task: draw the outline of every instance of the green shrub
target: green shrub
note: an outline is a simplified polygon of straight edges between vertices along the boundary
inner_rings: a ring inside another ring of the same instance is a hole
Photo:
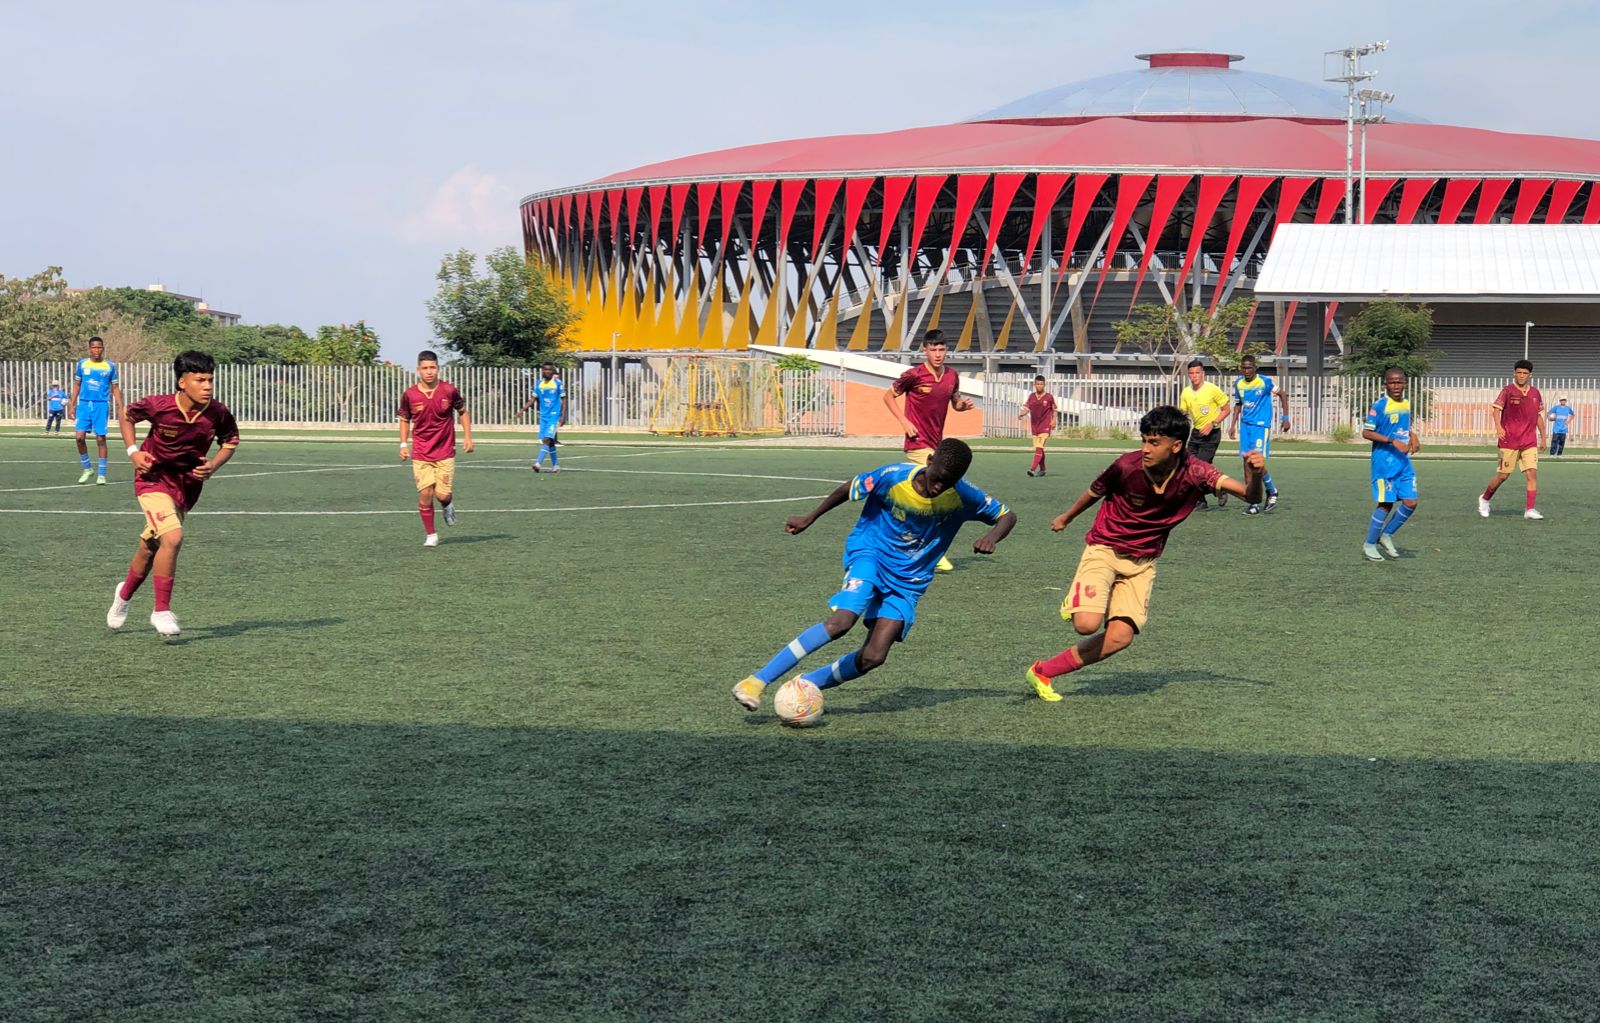
[[[1349,444],[1355,439],[1355,431],[1353,426],[1347,423],[1340,423],[1333,428],[1330,433],[1330,438],[1334,443],[1343,444]]]

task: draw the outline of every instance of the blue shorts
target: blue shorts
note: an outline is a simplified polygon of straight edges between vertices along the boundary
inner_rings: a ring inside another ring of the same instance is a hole
[[[541,417],[539,420],[539,436],[541,440],[551,440],[556,439],[559,426],[559,418],[548,418]]]
[[[1419,497],[1414,467],[1408,466],[1390,476],[1373,478],[1372,483],[1373,498],[1376,503],[1383,504],[1407,500],[1415,500]]]
[[[908,594],[885,586],[881,580],[877,561],[867,557],[859,557],[847,567],[841,590],[830,598],[828,604],[831,610],[845,610],[855,613],[869,624],[880,617],[903,622],[899,638],[902,642],[907,638],[915,619],[916,606],[921,594]]]
[[[74,430],[89,433],[101,437],[106,436],[109,416],[109,402],[89,401],[80,401],[77,407]]]
[[[1271,427],[1244,423],[1239,426],[1240,456],[1252,450],[1260,450],[1265,458],[1270,458],[1270,447]]]

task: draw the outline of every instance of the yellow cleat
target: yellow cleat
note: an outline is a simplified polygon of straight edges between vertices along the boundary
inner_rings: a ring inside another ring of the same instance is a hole
[[[1030,666],[1027,672],[1027,677],[1039,698],[1048,702],[1057,702],[1063,699],[1062,695],[1053,689],[1053,680],[1039,672],[1039,665],[1037,662]]]
[[[941,557],[936,566],[936,571],[941,572],[950,572],[954,571],[955,567],[946,557]]]
[[[754,676],[750,676],[737,683],[732,692],[736,702],[749,711],[758,711],[762,694],[766,686],[764,682]]]

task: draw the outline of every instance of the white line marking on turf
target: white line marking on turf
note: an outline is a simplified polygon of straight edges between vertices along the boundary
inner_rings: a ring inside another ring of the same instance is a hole
[[[462,509],[462,515],[497,514],[532,514],[635,510],[675,509],[775,504],[819,500],[828,495],[800,495],[791,497],[719,501],[567,507]],[[191,512],[189,516],[249,516],[253,517],[417,515],[415,507],[408,509],[292,511],[216,510]],[[143,516],[143,512],[131,511],[76,509],[30,509],[0,508],[0,514],[37,514]]]
[[[405,463],[396,462],[392,464],[374,464],[271,471],[250,473],[232,473],[224,471],[207,481],[208,484],[228,480],[233,480],[272,476],[321,473],[339,471],[356,471],[376,469],[390,469],[402,467]],[[15,493],[78,489],[92,484],[67,484],[37,487],[0,489],[0,493]],[[106,485],[128,485],[132,480],[118,480]]]

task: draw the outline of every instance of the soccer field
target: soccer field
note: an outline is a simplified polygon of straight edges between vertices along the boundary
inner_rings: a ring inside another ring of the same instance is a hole
[[[1422,507],[1398,537],[1406,559],[1369,565],[1359,550],[1371,506],[1364,458],[1276,458],[1272,468],[1285,500],[1273,515],[1197,514],[1174,533],[1157,581],[1150,626],[1129,651],[1061,682],[1069,698],[1050,706],[1031,695],[1024,668],[1076,639],[1057,613],[1089,518],[1056,536],[1047,526],[1112,456],[1052,454],[1049,478],[1026,479],[1027,452],[977,453],[970,479],[1012,505],[1021,522],[992,558],[973,556],[971,525],[920,607],[915,631],[880,671],[830,692],[822,727],[794,731],[735,707],[729,688],[826,611],[856,506],[842,507],[796,538],[781,523],[888,454],[823,448],[563,446],[560,476],[529,473],[530,446],[484,445],[458,462],[459,523],[424,550],[410,473],[387,443],[258,443],[249,436],[189,520],[173,605],[185,633],[169,643],[148,628],[149,585],[119,634],[102,619],[142,524],[120,456],[108,487],[78,486],[70,441],[0,440],[6,619],[0,708],[0,1020],[203,1020],[1592,1019],[1600,999],[1600,847],[1596,639],[1586,612],[1600,527],[1600,464],[1542,464],[1541,523],[1521,519],[1520,476],[1506,484],[1488,521],[1473,508],[1491,461],[1419,460]]]

